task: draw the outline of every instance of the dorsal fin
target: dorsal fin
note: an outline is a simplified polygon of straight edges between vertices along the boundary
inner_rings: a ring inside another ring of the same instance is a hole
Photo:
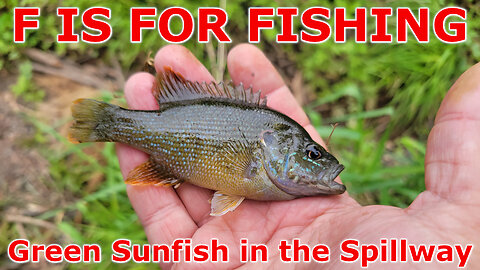
[[[213,82],[209,83],[203,82],[194,82],[187,80],[181,75],[175,72],[169,67],[164,67],[163,71],[157,74],[156,82],[152,90],[154,96],[160,106],[164,103],[174,102],[206,98],[215,98],[226,99],[240,102],[241,103],[258,105],[259,106],[266,107],[266,98],[262,98],[260,91],[254,93],[251,88],[245,89],[241,83],[239,85],[235,86],[232,81],[226,83],[222,82],[218,83]]]

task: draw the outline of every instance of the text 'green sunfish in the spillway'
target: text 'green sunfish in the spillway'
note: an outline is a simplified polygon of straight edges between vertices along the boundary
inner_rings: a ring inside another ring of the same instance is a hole
[[[69,138],[73,142],[120,142],[136,148],[149,154],[151,158],[130,172],[126,180],[127,184],[138,185],[151,184],[169,186],[177,186],[184,182],[216,191],[211,202],[211,215],[222,215],[237,208],[244,198],[263,201],[280,200],[289,200],[300,197],[328,194],[342,194],[345,190],[345,186],[334,181],[344,167],[318,143],[314,142],[304,128],[290,118],[267,107],[265,99],[250,89],[245,90],[242,84],[235,86],[231,83],[203,83],[189,81],[166,67],[163,72],[159,73],[152,91],[160,107],[157,111],[130,110],[106,103],[88,99],[81,99],[74,102],[72,109],[74,123],[70,130]]]

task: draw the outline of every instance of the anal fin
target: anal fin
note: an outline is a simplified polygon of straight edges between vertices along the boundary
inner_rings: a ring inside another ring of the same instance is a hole
[[[246,197],[234,195],[227,195],[218,191],[216,192],[215,192],[211,201],[211,211],[210,215],[213,216],[221,216],[227,213],[227,212],[235,210],[241,203],[245,198]]]
[[[169,186],[176,186],[181,185],[182,181],[173,176],[168,170],[161,165],[157,163],[154,160],[150,159],[147,161],[139,165],[134,169],[130,171],[125,181],[126,184],[135,185],[146,185]]]

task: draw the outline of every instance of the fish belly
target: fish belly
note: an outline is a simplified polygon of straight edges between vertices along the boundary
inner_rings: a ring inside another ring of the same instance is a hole
[[[256,200],[286,200],[294,197],[278,189],[268,177],[258,157],[250,157],[254,172],[249,168],[243,170],[236,163],[245,149],[231,149],[232,145],[249,148],[253,153],[259,146],[259,137],[262,131],[269,128],[269,121],[276,121],[275,116],[261,110],[224,106],[217,106],[206,104],[183,106],[174,106],[161,111],[121,111],[117,116],[111,133],[114,141],[119,141],[135,147],[150,154],[154,161],[170,172],[177,178],[195,185],[233,195],[237,195]],[[241,158],[246,159],[243,154]]]

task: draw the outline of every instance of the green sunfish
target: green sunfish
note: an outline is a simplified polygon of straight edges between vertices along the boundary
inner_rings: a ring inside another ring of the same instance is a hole
[[[125,182],[133,185],[151,184],[176,187],[184,182],[216,191],[211,201],[211,215],[222,215],[237,208],[244,198],[263,201],[282,200],[289,200],[300,197],[328,194],[341,194],[346,190],[345,186],[333,181],[344,168],[335,158],[311,138],[304,128],[287,116],[268,108],[265,99],[250,89],[244,89],[242,84],[235,86],[231,83],[204,83],[188,81],[179,74],[166,67],[163,72],[158,73],[152,92],[160,107],[157,111],[128,110],[108,103],[87,99],[79,99],[71,106],[74,122],[70,130],[69,137],[72,142],[120,142],[134,147],[149,154],[151,158],[130,172]]]

